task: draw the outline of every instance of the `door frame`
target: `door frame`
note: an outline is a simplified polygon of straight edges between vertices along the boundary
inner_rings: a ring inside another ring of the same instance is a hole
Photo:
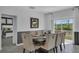
[[[74,18],[70,18],[69,19],[73,19],[73,23],[72,30],[72,37],[73,43],[71,44],[74,44],[74,29],[75,31],[74,26],[75,26],[74,23]],[[54,25],[54,29],[53,27],[55,33],[55,21],[59,19],[54,19],[54,23],[53,21]],[[67,18],[65,18],[67,19],[69,18]],[[62,25],[60,26],[62,27]],[[62,32],[62,28],[61,29]]]
[[[13,41],[12,39],[13,44],[17,45],[17,16],[15,15],[3,14],[1,14],[1,17],[4,16],[5,17],[12,17],[13,19]],[[1,51],[2,49],[2,37],[1,39]],[[2,35],[2,29],[1,31],[1,37]],[[2,22],[2,18],[1,18],[1,22]],[[0,23],[0,25],[1,25],[1,24]]]

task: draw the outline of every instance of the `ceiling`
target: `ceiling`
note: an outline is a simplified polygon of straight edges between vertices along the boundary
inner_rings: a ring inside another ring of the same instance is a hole
[[[31,11],[38,12],[47,13],[54,12],[66,9],[75,7],[73,6],[2,6],[2,8],[7,9],[21,9]],[[0,7],[1,9],[1,5]]]
[[[30,11],[33,11],[45,13],[55,12],[58,11],[70,8],[73,8],[75,6],[29,6],[31,7],[26,7],[24,8]]]

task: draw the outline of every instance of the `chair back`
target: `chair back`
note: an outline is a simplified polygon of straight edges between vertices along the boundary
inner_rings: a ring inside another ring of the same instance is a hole
[[[65,41],[65,38],[66,32],[62,32],[61,44],[62,43],[66,42]]]
[[[34,36],[38,35],[38,32],[36,31],[30,31],[30,33],[33,37]]]
[[[44,48],[48,50],[49,50],[55,47],[56,35],[57,34],[46,34],[46,42]]]
[[[31,36],[30,32],[24,32],[26,33],[22,33],[23,46],[23,48],[24,48],[29,51],[33,51],[34,49],[34,47],[32,39],[32,34]]]
[[[57,34],[49,34],[49,45],[48,43],[49,46],[47,47],[54,48],[55,47],[56,39]]]
[[[58,33],[57,34],[56,45],[57,46],[59,46],[61,44],[62,38],[62,33],[60,32]]]
[[[38,31],[38,36],[43,35],[43,30],[38,30],[37,33]]]

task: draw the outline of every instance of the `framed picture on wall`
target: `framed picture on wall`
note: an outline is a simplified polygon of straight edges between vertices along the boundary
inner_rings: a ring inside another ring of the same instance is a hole
[[[39,28],[39,20],[40,19],[36,18],[31,17],[30,20],[30,28]]]
[[[2,24],[6,24],[6,19],[2,18]]]
[[[13,24],[13,19],[7,19],[7,24]]]

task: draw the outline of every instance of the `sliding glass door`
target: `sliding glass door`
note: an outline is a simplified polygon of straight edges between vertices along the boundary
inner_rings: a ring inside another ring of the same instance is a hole
[[[68,40],[72,40],[73,39],[72,35],[73,37],[73,19],[57,19],[57,21],[56,19],[54,23],[55,27],[55,32],[59,32],[63,31],[67,33],[66,34],[65,39]]]

